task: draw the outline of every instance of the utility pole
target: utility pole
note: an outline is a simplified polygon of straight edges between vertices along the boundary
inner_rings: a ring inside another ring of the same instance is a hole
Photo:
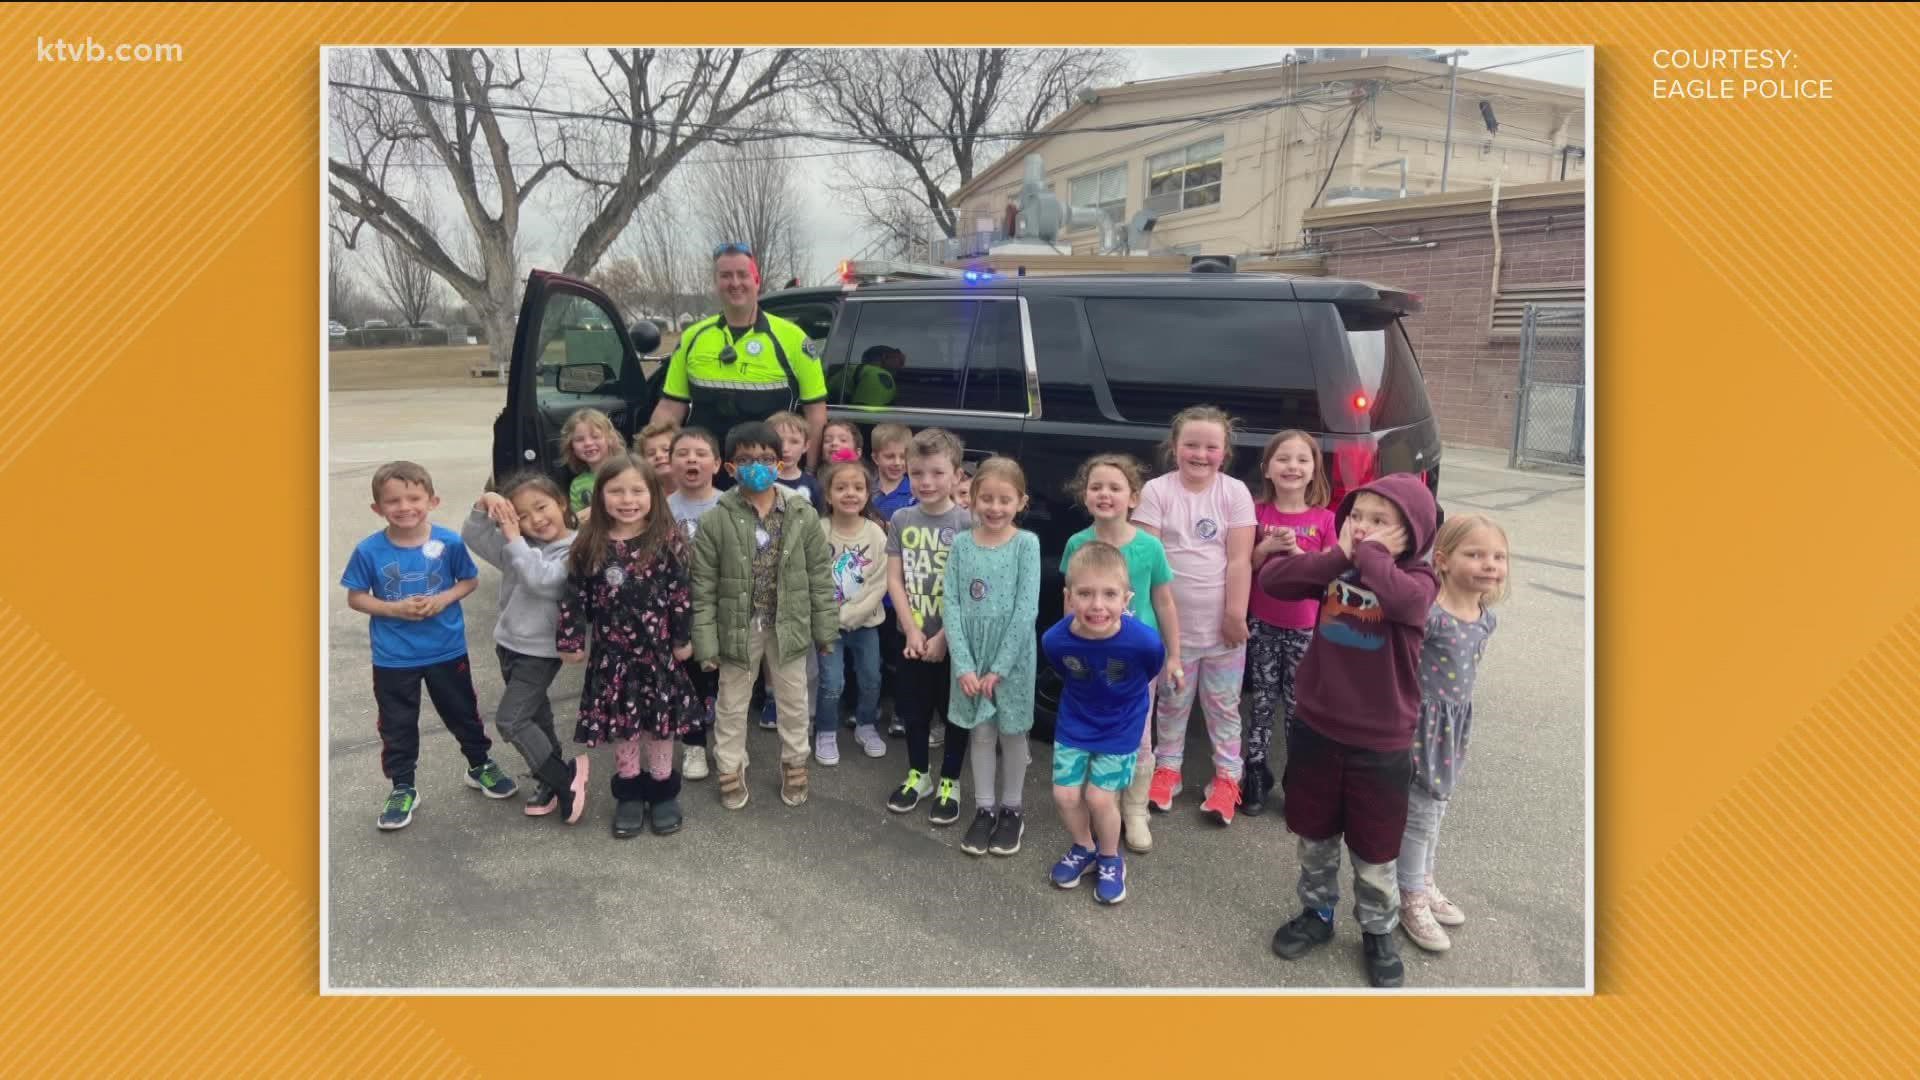
[[[1457,86],[1458,59],[1466,54],[1466,50],[1457,50],[1448,55],[1451,63],[1446,131],[1443,154],[1442,176],[1440,182],[1440,192],[1444,194],[1447,190],[1447,182],[1451,156],[1451,141],[1453,130],[1454,109]]]

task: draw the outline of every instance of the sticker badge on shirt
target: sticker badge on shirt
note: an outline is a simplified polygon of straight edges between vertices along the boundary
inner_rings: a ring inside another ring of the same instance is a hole
[[[422,548],[423,555],[429,559],[438,559],[445,553],[445,546],[443,542],[437,539],[431,539]]]
[[[969,595],[975,601],[982,601],[987,597],[989,590],[988,584],[985,580],[976,578],[971,581],[969,588]]]
[[[953,544],[956,534],[954,528],[942,528],[938,531],[939,543],[944,547],[949,547]]]
[[[747,353],[752,356],[759,356],[763,348],[762,343],[758,340],[752,340],[747,343],[745,347]]]
[[[626,578],[623,568],[617,565],[610,565],[605,569],[604,577],[609,586],[617,589],[622,586]]]
[[[755,534],[756,544],[757,548],[764,549],[769,543],[771,538],[769,532],[763,527],[756,527]]]
[[[1217,522],[1209,518],[1203,518],[1196,523],[1195,530],[1198,537],[1203,540],[1210,541],[1216,538],[1219,534],[1219,527]]]
[[[1062,660],[1063,665],[1074,678],[1086,678],[1088,673],[1085,663],[1077,656],[1069,655]]]

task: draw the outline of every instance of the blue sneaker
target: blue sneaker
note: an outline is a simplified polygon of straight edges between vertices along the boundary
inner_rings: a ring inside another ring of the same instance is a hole
[[[416,789],[409,785],[396,785],[392,790],[383,807],[378,823],[380,829],[390,831],[406,827],[410,822],[419,799]]]
[[[1122,902],[1126,896],[1126,869],[1123,856],[1117,855],[1097,857],[1098,876],[1095,885],[1095,900],[1104,905],[1112,905]]]
[[[1075,888],[1085,876],[1094,871],[1096,855],[1094,851],[1073,843],[1066,855],[1053,866],[1050,875],[1053,884],[1059,888],[1068,889]]]
[[[499,768],[491,759],[468,770],[466,774],[466,784],[493,799],[503,799],[512,796],[517,790],[517,784]]]
[[[777,704],[770,692],[766,698],[762,713],[759,719],[759,727],[764,730],[777,730],[778,726],[777,715]]]

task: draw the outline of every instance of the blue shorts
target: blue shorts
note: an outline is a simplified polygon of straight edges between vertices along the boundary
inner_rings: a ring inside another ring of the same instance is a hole
[[[1052,780],[1055,786],[1078,788],[1090,779],[1093,786],[1111,792],[1124,791],[1132,782],[1138,755],[1137,750],[1121,755],[1092,753],[1081,749],[1057,744],[1054,749]]]

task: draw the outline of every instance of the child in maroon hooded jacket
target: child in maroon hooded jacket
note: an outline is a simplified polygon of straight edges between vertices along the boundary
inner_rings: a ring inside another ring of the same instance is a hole
[[[1312,641],[1296,675],[1296,724],[1287,739],[1288,755],[1282,782],[1286,822],[1298,837],[1301,913],[1274,934],[1275,954],[1292,960],[1331,940],[1343,838],[1353,854],[1357,920],[1363,931],[1367,974],[1373,987],[1399,986],[1404,974],[1394,935],[1400,905],[1395,866],[1407,818],[1414,732],[1421,698],[1417,666],[1428,614],[1439,586],[1426,555],[1437,527],[1436,503],[1419,476],[1398,473],[1349,493],[1337,513],[1338,547],[1272,559],[1258,575],[1261,589],[1281,600],[1321,599]]]

